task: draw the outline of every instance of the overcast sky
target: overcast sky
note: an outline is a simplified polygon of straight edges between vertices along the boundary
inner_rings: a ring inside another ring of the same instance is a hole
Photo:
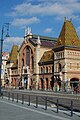
[[[36,34],[45,36],[56,37],[56,38],[58,37],[62,27],[64,20],[65,15],[67,19],[67,20],[71,20],[69,19],[72,18],[72,22],[74,26],[76,29],[77,33],[80,39],[80,0],[0,0],[0,32],[1,34],[1,30],[4,23],[8,23],[9,21],[10,25],[9,28],[9,32],[11,37],[10,38],[6,40],[5,37],[4,38],[4,46],[3,50],[6,51],[10,51],[12,46],[12,44],[21,44],[24,39],[25,29],[26,28],[31,26],[32,34]],[[6,32],[6,29],[4,32],[4,36],[5,36]]]

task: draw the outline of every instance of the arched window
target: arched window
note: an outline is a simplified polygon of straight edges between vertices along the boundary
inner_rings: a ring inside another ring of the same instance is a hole
[[[22,69],[24,65],[24,59],[22,59]]]
[[[32,55],[32,69],[34,72],[34,57]]]
[[[26,49],[26,63],[29,67],[30,65],[30,48],[28,46]]]
[[[59,73],[62,69],[61,64],[59,62],[58,71]]]
[[[43,68],[41,66],[41,73],[43,73]]]

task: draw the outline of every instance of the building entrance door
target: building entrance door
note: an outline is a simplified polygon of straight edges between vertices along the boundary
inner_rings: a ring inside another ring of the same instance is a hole
[[[74,92],[78,93],[79,81],[79,79],[77,78],[72,78],[70,81],[71,88],[75,91]]]
[[[27,89],[28,81],[27,75],[25,78],[24,76],[24,85],[25,89]]]
[[[44,81],[42,77],[41,80],[41,89],[44,90]]]

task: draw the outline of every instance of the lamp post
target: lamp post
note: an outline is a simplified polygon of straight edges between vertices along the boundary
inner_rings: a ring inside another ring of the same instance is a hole
[[[42,77],[42,90],[44,90],[44,64],[43,66]]]
[[[42,65],[43,65],[42,72],[42,89],[44,92],[44,56],[43,54],[43,58]]]
[[[2,26],[1,37],[0,41],[1,39],[0,43],[1,41],[0,48],[0,97],[2,93],[2,87],[1,89],[2,84],[1,77],[1,73],[2,61],[2,52],[3,46],[3,42],[4,38],[3,40],[4,34],[4,29],[6,26],[7,33],[6,37],[9,37],[9,33],[8,35],[9,29],[9,23],[6,23]]]

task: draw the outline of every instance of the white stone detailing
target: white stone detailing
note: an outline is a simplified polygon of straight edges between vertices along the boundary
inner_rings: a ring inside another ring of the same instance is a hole
[[[41,45],[40,37],[38,35],[38,37],[37,41],[36,41],[38,45]]]
[[[30,70],[28,65],[26,68],[27,68],[27,74],[30,74]]]
[[[39,68],[38,63],[40,59],[40,45],[37,45],[36,50],[36,89],[38,89],[39,76]]]
[[[32,35],[31,30],[31,28],[29,27],[25,29],[25,36],[30,35]]]

